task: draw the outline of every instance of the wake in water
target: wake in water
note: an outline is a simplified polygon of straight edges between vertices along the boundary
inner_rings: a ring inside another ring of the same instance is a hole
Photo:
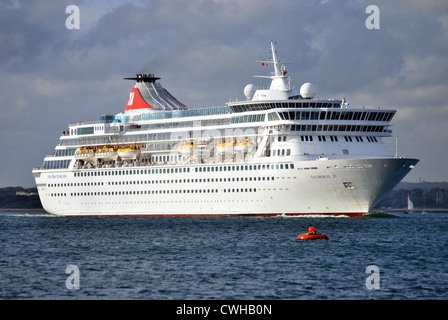
[[[391,214],[383,212],[375,212],[373,213],[369,213],[369,214],[358,217],[359,218],[399,218],[398,216]]]
[[[4,212],[0,213],[1,216],[20,217],[57,217],[59,216],[49,214],[45,212]]]
[[[317,214],[301,215],[287,215],[283,214],[281,215],[273,216],[273,218],[314,218],[350,218],[349,216],[343,215],[339,215],[335,216],[331,215],[321,215]]]

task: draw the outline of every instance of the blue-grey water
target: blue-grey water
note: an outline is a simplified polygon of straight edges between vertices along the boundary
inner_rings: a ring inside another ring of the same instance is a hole
[[[59,217],[40,212],[0,212],[0,299],[133,299],[180,300],[247,299],[253,300],[302,299],[388,299],[448,299],[448,214],[382,214],[358,218],[277,217],[273,218],[224,217],[212,218],[188,217]],[[300,241],[295,238],[312,226],[329,236],[330,240]],[[368,267],[374,265],[372,273]]]

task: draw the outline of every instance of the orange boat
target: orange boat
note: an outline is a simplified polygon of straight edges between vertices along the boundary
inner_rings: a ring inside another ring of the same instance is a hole
[[[300,235],[298,236],[297,237],[298,240],[313,240],[322,239],[329,240],[328,236],[327,236],[324,234],[317,232],[314,227],[309,227],[308,232]]]
[[[324,239],[329,240],[328,236],[327,236],[324,234],[312,234],[307,233],[297,236],[298,241],[299,240],[311,240]]]

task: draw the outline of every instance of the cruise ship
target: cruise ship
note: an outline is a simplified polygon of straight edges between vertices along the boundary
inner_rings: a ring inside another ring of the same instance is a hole
[[[104,215],[169,216],[257,215],[264,216],[287,215],[343,215],[351,217],[367,214],[375,204],[397,185],[416,164],[419,160],[389,155],[383,140],[392,136],[391,121],[397,110],[378,108],[352,107],[343,99],[317,99],[317,86],[308,82],[295,89],[284,64],[277,57],[275,43],[270,41],[270,50],[272,57],[265,61],[257,61],[270,69],[269,75],[260,76],[268,79],[270,86],[263,89],[249,83],[243,90],[246,99],[214,107],[190,108],[178,100],[158,82],[159,78],[151,74],[140,74],[128,79],[135,83],[129,94],[123,111],[117,114],[101,115],[98,120],[74,122],[62,133],[53,153],[45,156],[41,167],[33,168],[33,173],[42,205],[51,214],[66,216],[100,216]]]

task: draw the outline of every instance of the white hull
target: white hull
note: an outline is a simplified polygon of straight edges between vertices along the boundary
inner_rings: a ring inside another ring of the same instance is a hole
[[[390,159],[323,160],[293,162],[294,169],[283,169],[200,172],[195,172],[193,165],[189,173],[170,173],[152,174],[147,171],[157,167],[142,167],[111,169],[90,169],[78,171],[41,171],[36,180],[42,205],[47,212],[58,215],[193,215],[201,216],[216,215],[289,215],[312,214],[356,216],[368,213],[371,207],[390,191],[411,169],[418,160],[410,159]],[[127,175],[114,175],[104,174],[80,176],[79,172],[96,171],[128,171]],[[208,165],[217,168],[221,166],[247,166],[252,164],[246,163]]]

